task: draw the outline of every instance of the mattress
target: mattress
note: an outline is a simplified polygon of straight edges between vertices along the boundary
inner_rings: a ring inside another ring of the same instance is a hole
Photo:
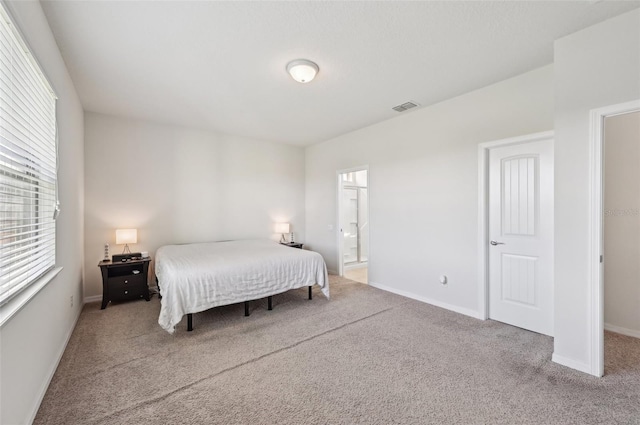
[[[158,321],[161,327],[171,333],[185,314],[201,312],[214,307],[263,298],[306,286],[319,285],[323,294],[329,299],[329,281],[325,263],[321,255],[315,252],[288,247],[270,240],[241,240],[232,241],[163,246],[156,251],[155,270],[161,290],[161,309]]]

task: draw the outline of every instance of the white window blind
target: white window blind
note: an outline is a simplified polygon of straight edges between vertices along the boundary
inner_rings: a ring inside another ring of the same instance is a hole
[[[50,86],[5,9],[0,2],[0,306],[55,266],[55,223],[57,158],[56,145],[56,98]]]

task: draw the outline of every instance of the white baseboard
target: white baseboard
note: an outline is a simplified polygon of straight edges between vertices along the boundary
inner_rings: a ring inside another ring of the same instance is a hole
[[[58,355],[53,367],[50,371],[47,378],[40,389],[37,399],[37,401],[33,407],[32,412],[28,421],[27,422],[28,424],[32,424],[35,418],[48,388],[66,349],[73,332],[74,331],[82,311],[82,308],[80,308],[72,326],[68,332],[64,343],[59,351]]]
[[[469,309],[453,305],[421,296],[408,292],[370,281],[369,285],[379,289],[394,293],[399,295],[419,301],[442,308],[458,313],[478,319],[481,319],[478,311]]]
[[[605,323],[604,328],[605,330],[624,335],[637,338],[640,338],[640,330],[635,330],[622,327]]]
[[[97,295],[93,296],[89,296],[84,298],[83,300],[84,304],[100,301],[102,300],[102,295]]]
[[[578,361],[562,356],[552,353],[552,361],[561,365],[583,372],[592,375],[594,375],[591,370],[590,366],[586,363]]]
[[[335,270],[328,269],[328,271],[327,269],[328,274],[334,275],[338,275],[338,272]]]

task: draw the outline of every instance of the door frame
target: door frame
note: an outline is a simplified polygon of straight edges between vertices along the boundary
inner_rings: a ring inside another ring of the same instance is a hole
[[[604,196],[604,122],[605,118],[633,112],[640,111],[640,99],[601,108],[590,110],[589,159],[589,200],[588,257],[587,261],[588,273],[589,302],[587,307],[589,332],[588,337],[590,374],[600,377],[604,375],[604,263],[602,258],[604,245],[603,220]]]
[[[367,212],[367,220],[370,230],[370,198],[370,173],[368,165],[364,165],[340,170],[336,170],[336,182],[337,186],[336,195],[337,193],[336,202],[337,207],[336,216],[337,230],[336,232],[338,268],[338,275],[343,277],[344,273],[343,242],[343,233],[341,230],[342,188],[341,174],[360,171],[367,171],[367,187],[368,191],[367,201],[368,205]],[[367,264],[369,267],[371,255],[371,244],[369,243],[369,254]],[[370,234],[369,236],[369,240],[370,242]]]
[[[492,149],[529,143],[554,138],[554,131],[545,131],[521,136],[480,143],[478,147],[478,258],[478,312],[477,317],[482,320],[487,320],[489,316],[489,251],[488,247],[489,237],[489,154]]]

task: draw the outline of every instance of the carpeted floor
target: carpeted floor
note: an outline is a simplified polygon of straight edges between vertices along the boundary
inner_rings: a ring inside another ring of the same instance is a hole
[[[244,318],[242,305],[221,307],[194,316],[194,332],[186,333],[184,320],[173,336],[158,327],[159,300],[113,304],[101,311],[98,304],[86,305],[36,418],[35,424],[496,424],[640,424],[640,340],[607,333],[606,338],[606,376],[600,379],[551,363],[552,338],[491,321],[481,321],[340,278],[332,277],[332,301],[325,300],[316,287],[313,301],[307,301],[305,288],[274,297],[274,311],[266,311],[266,300],[253,302],[251,317]]]

